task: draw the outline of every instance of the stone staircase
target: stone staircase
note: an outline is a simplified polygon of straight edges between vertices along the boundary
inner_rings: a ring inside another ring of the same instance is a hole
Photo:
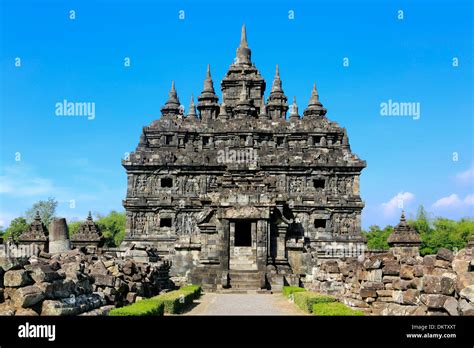
[[[252,270],[229,270],[230,285],[232,290],[260,290],[261,284],[261,277],[259,272]]]

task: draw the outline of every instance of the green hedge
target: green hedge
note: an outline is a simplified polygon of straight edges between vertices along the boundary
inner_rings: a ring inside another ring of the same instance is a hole
[[[285,297],[290,297],[290,295],[296,292],[303,292],[307,290],[305,289],[300,287],[294,286],[284,286],[282,291]]]
[[[193,303],[193,300],[198,298],[201,293],[201,287],[196,285],[189,285],[173,291],[164,294],[153,297],[152,299],[156,301],[162,302],[164,305],[164,310],[166,313],[175,314],[182,312]]]
[[[311,313],[314,304],[319,303],[323,303],[334,302],[337,300],[333,297],[313,292],[297,292],[293,294],[294,299],[294,303],[299,307],[304,310]]]
[[[119,308],[112,309],[108,315],[111,316],[162,316],[164,313],[164,305],[162,302],[156,301],[152,299],[145,299],[134,303],[130,305]]]
[[[359,310],[355,310],[339,302],[333,302],[329,303],[315,303],[312,307],[313,315],[324,316],[363,316],[365,313]]]
[[[202,290],[200,285],[188,285],[178,289],[181,291],[187,292],[191,292],[193,294],[194,298],[194,299],[198,299],[201,295]]]
[[[124,307],[114,309],[109,312],[109,315],[114,316],[134,316],[157,315],[163,315],[163,312],[174,314],[181,313],[196,299],[201,295],[201,287],[196,285],[189,285],[179,289],[150,298],[139,301]]]

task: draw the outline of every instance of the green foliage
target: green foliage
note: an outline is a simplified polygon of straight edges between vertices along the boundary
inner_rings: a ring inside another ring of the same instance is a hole
[[[367,239],[367,245],[369,249],[389,250],[389,247],[387,241],[388,236],[393,232],[393,227],[388,224],[382,231],[378,225],[373,225],[369,227],[369,231],[365,232]]]
[[[313,305],[317,303],[322,303],[335,302],[336,300],[334,297],[313,292],[295,292],[293,295],[294,299],[294,303],[299,307],[304,310],[311,313]]]
[[[164,305],[162,302],[151,299],[145,299],[134,303],[130,305],[119,308],[116,308],[110,311],[108,315],[111,316],[162,316],[164,313]]]
[[[27,210],[25,214],[27,222],[32,223],[38,211],[42,221],[47,228],[54,217],[58,203],[55,199],[50,197],[45,201],[41,200],[37,202],[33,205],[31,209]]]
[[[333,302],[329,303],[315,303],[312,308],[313,315],[322,316],[364,316],[364,312],[359,310],[355,310],[339,302]]]
[[[418,226],[415,221],[412,226],[419,231],[422,242],[420,249],[420,254],[422,255],[433,254],[437,252],[439,248],[443,247],[452,250],[465,248],[474,231],[474,219],[462,219],[459,221],[455,221],[444,218],[437,218],[432,221],[433,228],[429,228],[428,230],[418,230]]]
[[[201,295],[202,290],[201,286],[197,285],[188,285],[181,288],[179,289],[183,292],[187,292],[192,293],[193,297],[193,299],[198,299]]]
[[[474,218],[466,218],[456,221],[440,217],[430,219],[429,214],[422,205],[417,209],[416,219],[408,221],[409,225],[413,227],[420,235],[422,242],[420,248],[420,254],[423,256],[429,254],[433,254],[437,253],[438,249],[442,247],[452,250],[465,248],[469,240],[474,233]],[[377,226],[370,226],[369,231],[364,233],[366,234],[369,249],[388,249],[387,239],[393,230],[393,226],[387,226],[382,230]]]
[[[28,224],[24,217],[18,217],[11,221],[10,225],[5,231],[5,232],[3,236],[5,242],[10,235],[11,235],[14,242],[18,242],[18,238],[21,234],[27,230],[28,226]]]
[[[84,222],[79,221],[76,221],[68,223],[68,227],[69,233],[70,236],[74,235],[79,229],[81,225]]]
[[[296,292],[303,292],[307,290],[305,289],[300,287],[294,286],[284,286],[282,291],[285,297],[290,297],[290,295]]]
[[[126,220],[124,212],[111,211],[107,216],[98,215],[95,221],[99,228],[105,239],[105,245],[111,247],[116,247],[120,245],[124,238],[125,234],[125,224]]]
[[[152,300],[158,301],[164,304],[164,309],[166,313],[175,314],[181,313],[192,304],[194,299],[200,294],[201,288],[188,286],[189,287],[184,287],[178,290],[173,291],[160,295],[153,297]]]

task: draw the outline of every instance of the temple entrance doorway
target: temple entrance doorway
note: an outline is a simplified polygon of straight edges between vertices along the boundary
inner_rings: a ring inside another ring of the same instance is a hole
[[[239,219],[230,222],[230,249],[229,251],[230,261],[229,265],[231,270],[257,270],[257,259],[256,236],[256,229],[257,221],[248,219]]]

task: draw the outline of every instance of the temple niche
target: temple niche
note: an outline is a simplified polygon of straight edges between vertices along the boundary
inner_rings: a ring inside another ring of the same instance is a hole
[[[221,95],[217,96],[209,65],[205,74],[203,90],[196,98],[191,97],[189,107],[184,111],[173,81],[166,103],[161,110],[161,117],[143,128],[137,148],[122,163],[127,172],[128,188],[124,206],[126,210],[126,233],[124,244],[154,245],[162,256],[171,260],[172,276],[185,278],[190,282],[202,284],[204,288],[213,290],[236,289],[277,289],[286,284],[297,284],[309,274],[316,259],[336,257],[328,248],[336,246],[339,250],[364,245],[365,241],[361,234],[360,214],[364,206],[359,193],[359,177],[366,164],[351,151],[347,130],[325,116],[327,112],[320,100],[317,88],[313,85],[306,108],[301,111],[295,97],[290,99],[285,95],[278,65],[266,97],[267,83],[252,61],[244,26],[235,59],[221,82]]]

